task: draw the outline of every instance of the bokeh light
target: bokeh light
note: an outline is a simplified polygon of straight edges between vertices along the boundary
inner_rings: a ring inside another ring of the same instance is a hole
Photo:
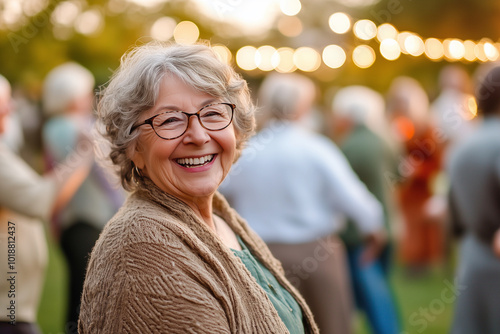
[[[377,30],[377,36],[376,36],[379,42],[381,42],[385,39],[392,39],[396,40],[398,35],[398,32],[396,28],[392,25],[388,23],[383,23],[385,24],[380,25]]]
[[[475,42],[470,40],[466,40],[465,42],[464,40],[464,46],[465,50],[464,59],[471,62],[476,60],[475,49],[476,44]]]
[[[353,27],[353,31],[356,37],[362,40],[370,40],[377,36],[377,27],[375,23],[369,20],[360,20],[355,23]]]
[[[257,50],[255,47],[251,46],[244,46],[237,51],[236,56],[236,62],[237,64],[241,69],[249,71],[257,68],[256,59]]]
[[[350,30],[351,25],[351,21],[348,15],[342,12],[338,12],[333,14],[329,17],[329,23],[330,29],[334,32],[338,34],[343,34]]]
[[[176,22],[173,18],[169,17],[161,17],[155,21],[151,27],[150,32],[151,36],[155,39],[161,41],[167,41],[173,37],[174,31],[176,26]]]
[[[278,29],[282,35],[289,37],[295,37],[301,34],[303,30],[303,26],[302,22],[298,17],[292,16],[285,16],[281,18],[280,18],[278,22]]]
[[[90,9],[80,14],[74,24],[75,30],[81,34],[86,35],[90,35],[98,33],[103,28],[104,24],[104,19],[99,9]]]
[[[280,61],[280,57],[277,51],[274,47],[267,45],[258,48],[256,54],[256,63],[258,68],[263,71],[271,71],[279,65]]]
[[[294,51],[293,59],[295,66],[299,69],[305,72],[311,72],[317,70],[321,64],[321,58],[318,52],[312,48],[308,47],[301,47]]]
[[[212,48],[215,52],[221,61],[222,61],[227,64],[231,64],[230,63],[232,59],[232,54],[228,47],[224,45],[213,45]]]
[[[423,41],[421,37],[417,35],[413,34],[406,38],[404,44],[404,48],[406,49],[407,53],[413,56],[418,56],[422,55],[425,51],[425,46]]]
[[[465,47],[462,41],[457,39],[447,39],[443,41],[443,45],[445,57],[446,57],[452,60],[459,60],[463,58],[465,54]]]
[[[302,7],[301,2],[298,0],[281,0],[280,3],[280,9],[284,15],[292,16],[297,15],[300,11]]]
[[[294,56],[294,51],[292,48],[286,47],[282,47],[277,50],[279,57],[280,62],[276,68],[276,71],[283,73],[289,73],[295,71],[296,69],[293,58]]]
[[[438,39],[434,38],[427,38],[425,42],[425,53],[428,58],[432,60],[437,60],[441,59],[444,55],[444,52],[443,45]]]
[[[485,44],[484,42],[484,52],[487,59],[491,61],[495,61],[498,60],[499,56],[499,52],[495,45],[494,44],[490,42],[486,42]]]
[[[196,24],[190,21],[183,21],[178,24],[174,30],[174,38],[177,43],[182,44],[194,44],[198,40],[199,36],[199,29]]]
[[[398,43],[395,39],[384,39],[380,44],[380,52],[383,57],[388,60],[395,60],[399,58],[401,53],[401,51],[400,47]]]
[[[368,68],[374,64],[376,57],[375,52],[370,46],[366,45],[359,45],[353,50],[352,57],[354,64],[360,68]]]
[[[338,68],[342,66],[345,62],[346,60],[346,54],[345,52],[340,46],[336,45],[329,45],[324,48],[322,55],[323,62],[329,67],[332,68]]]

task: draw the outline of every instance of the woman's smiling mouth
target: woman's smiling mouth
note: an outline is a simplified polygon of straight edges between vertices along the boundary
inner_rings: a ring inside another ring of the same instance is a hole
[[[216,155],[214,154],[211,154],[196,158],[183,158],[175,159],[175,162],[183,167],[187,168],[191,168],[200,167],[208,164],[213,161],[213,160]]]

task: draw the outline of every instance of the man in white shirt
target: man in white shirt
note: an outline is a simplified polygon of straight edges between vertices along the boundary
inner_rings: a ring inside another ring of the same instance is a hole
[[[352,299],[344,248],[336,235],[343,227],[344,217],[349,217],[354,221],[367,243],[362,259],[367,263],[375,258],[385,242],[385,235],[383,231],[383,212],[379,203],[359,180],[340,151],[329,139],[305,129],[301,124],[311,110],[315,99],[316,89],[312,81],[298,74],[274,74],[269,76],[262,85],[259,92],[259,102],[263,108],[258,120],[265,124],[261,131],[251,140],[220,189],[232,205],[268,245],[273,253],[282,263],[288,278],[300,291],[310,306],[322,333],[352,333]]]

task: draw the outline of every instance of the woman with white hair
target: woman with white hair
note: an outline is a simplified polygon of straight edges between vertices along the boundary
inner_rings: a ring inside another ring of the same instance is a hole
[[[124,200],[124,193],[118,189],[118,185],[113,185],[108,176],[100,165],[94,163],[89,174],[72,199],[54,219],[56,232],[68,265],[69,273],[69,286],[66,331],[75,334],[77,330],[78,312],[88,256],[104,225],[118,209]],[[49,72],[45,79],[43,87],[43,109],[48,119],[43,128],[43,137],[46,161],[49,170],[58,163],[65,159],[70,152],[77,149],[77,139],[80,133],[89,132],[93,123],[93,98],[94,78],[91,72],[77,63],[69,62],[56,67]]]
[[[337,91],[332,103],[333,120],[331,127],[342,151],[346,157],[355,173],[382,205],[385,215],[385,228],[390,235],[389,219],[391,209],[392,185],[388,183],[389,175],[395,175],[396,171],[395,153],[392,148],[387,137],[387,128],[385,116],[385,101],[381,94],[367,87],[361,86],[348,86]],[[389,244],[384,248],[379,257],[369,264],[363,263],[361,257],[363,246],[361,236],[352,221],[348,221],[347,227],[341,235],[346,246],[353,289],[357,307],[365,314],[373,333],[378,334],[395,334],[400,332],[400,325],[397,311],[389,281],[389,268],[391,260],[391,248]]]
[[[0,141],[0,249],[2,250],[0,260],[0,304],[2,308],[0,315],[0,334],[36,334],[40,333],[37,323],[37,316],[48,259],[43,222],[49,219],[51,213],[56,212],[69,200],[88,173],[93,159],[92,144],[84,137],[79,137],[78,142],[79,150],[73,151],[63,163],[58,165],[50,172],[40,176],[24,161]],[[12,107],[10,83],[0,75],[0,136],[5,133]]]
[[[319,333],[310,312],[302,298],[286,279],[282,267],[262,241],[217,191],[254,128],[254,109],[246,82],[228,65],[222,62],[211,48],[205,45],[176,45],[149,44],[135,48],[123,57],[120,67],[104,91],[98,107],[99,120],[111,145],[110,155],[125,188],[132,192],[121,209],[106,225],[91,255],[83,292],[78,333],[238,333],[252,334]]]

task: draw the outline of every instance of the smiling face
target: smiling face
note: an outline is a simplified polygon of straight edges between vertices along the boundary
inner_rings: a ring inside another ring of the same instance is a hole
[[[150,125],[143,125],[139,127],[140,134],[132,160],[145,176],[149,177],[160,189],[190,204],[205,200],[209,200],[228,173],[236,155],[236,136],[233,124],[220,131],[210,131],[202,127],[195,115],[189,119],[189,126],[186,132],[178,138],[170,140],[166,140],[157,136]],[[144,113],[139,120],[139,124],[150,117],[169,110],[178,110],[190,113],[195,113],[203,107],[213,102],[224,102],[206,93],[198,91],[187,85],[177,77],[167,73],[161,81],[158,98],[154,107]]]

